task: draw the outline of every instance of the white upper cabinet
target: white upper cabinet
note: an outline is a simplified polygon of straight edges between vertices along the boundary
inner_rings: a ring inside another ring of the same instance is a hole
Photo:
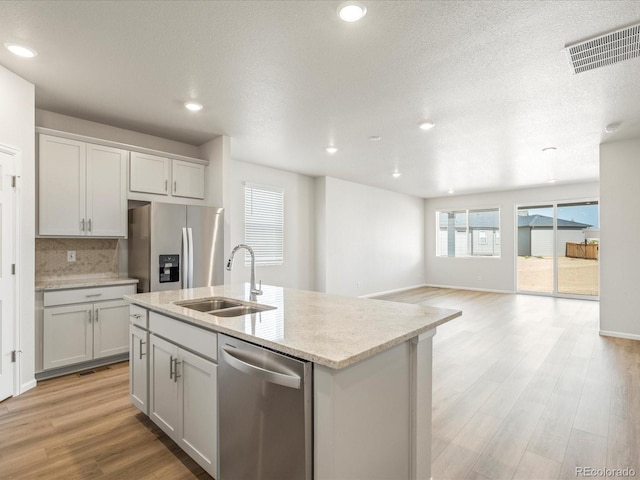
[[[130,163],[130,191],[135,192],[168,195],[169,193],[170,159],[154,155],[135,152],[132,152]]]
[[[132,152],[130,163],[130,184],[129,188],[131,192],[200,199],[205,199],[205,165],[197,163],[168,158],[149,154]]]
[[[102,146],[74,140],[41,134],[39,141],[39,235],[73,236],[127,237],[127,228],[126,168],[128,152],[120,149]]]
[[[84,235],[83,222],[86,218],[86,143],[72,140],[44,135],[40,135],[39,150],[39,234],[44,235]]]
[[[128,227],[126,182],[127,152],[119,149],[97,145],[87,144],[87,179],[86,206],[88,223],[87,228],[87,233],[96,236],[126,236]]]
[[[205,169],[204,165],[177,160],[173,160],[173,187],[172,194],[176,196],[192,198],[204,199],[204,179]]]

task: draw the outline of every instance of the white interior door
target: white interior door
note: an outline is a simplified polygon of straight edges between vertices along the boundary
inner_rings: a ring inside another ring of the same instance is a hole
[[[15,276],[12,271],[12,266],[15,262],[15,189],[12,185],[12,180],[14,173],[14,156],[4,152],[0,149],[0,401],[14,394],[14,369],[16,364],[12,362],[11,356],[14,349],[15,299],[16,294]]]

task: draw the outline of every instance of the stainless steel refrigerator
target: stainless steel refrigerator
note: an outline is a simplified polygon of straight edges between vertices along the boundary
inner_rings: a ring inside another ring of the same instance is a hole
[[[129,276],[138,279],[138,293],[217,285],[224,284],[223,219],[223,208],[191,206],[153,202],[147,205],[129,209],[129,235],[128,242]]]

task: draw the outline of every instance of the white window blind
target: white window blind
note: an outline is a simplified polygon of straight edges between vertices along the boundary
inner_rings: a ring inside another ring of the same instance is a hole
[[[281,189],[250,184],[245,184],[245,243],[253,248],[256,258],[256,265],[283,265],[283,243],[284,193]],[[250,265],[250,256],[247,252],[245,256],[245,265]]]

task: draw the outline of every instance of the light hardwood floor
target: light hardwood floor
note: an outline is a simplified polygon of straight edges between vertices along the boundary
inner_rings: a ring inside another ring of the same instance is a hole
[[[640,342],[598,336],[598,302],[430,288],[426,287],[383,297],[397,301],[463,309],[463,316],[439,328],[434,340],[433,479],[537,479],[576,478],[575,467],[633,468],[640,477]],[[0,403],[0,479],[180,479],[211,478],[128,402],[128,364],[121,363],[85,376],[72,375],[41,382],[32,391]]]

